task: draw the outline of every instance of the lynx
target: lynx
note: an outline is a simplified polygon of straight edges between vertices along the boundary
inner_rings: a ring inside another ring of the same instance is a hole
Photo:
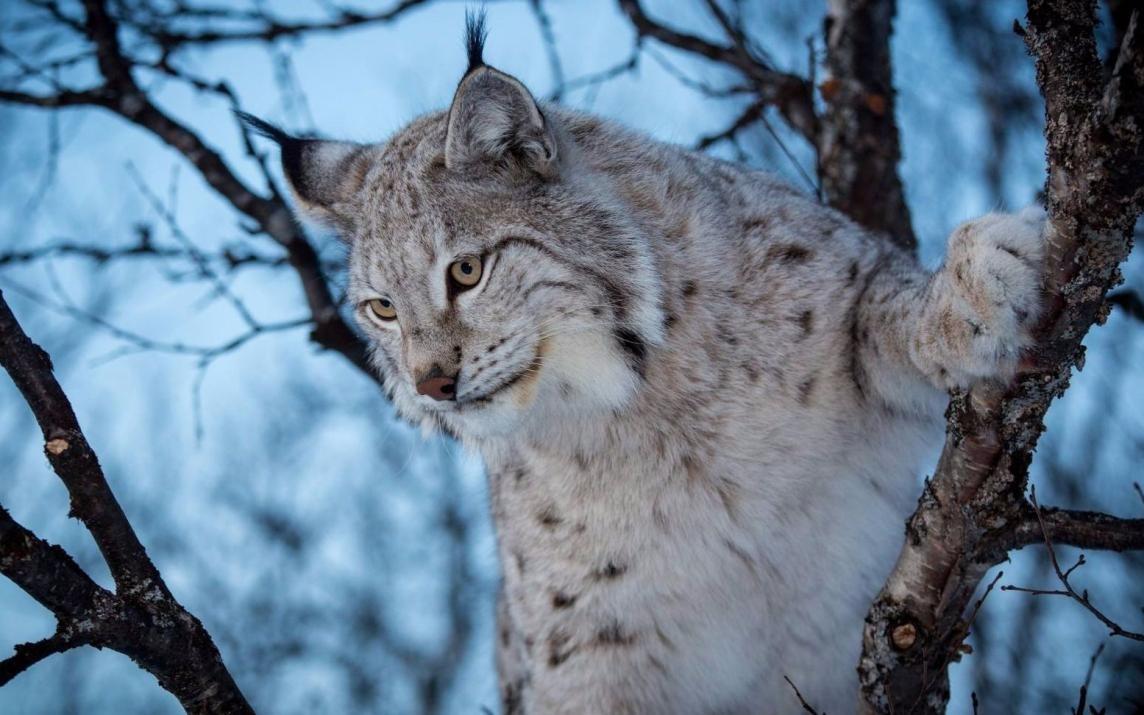
[[[389,396],[405,419],[455,436],[485,459],[503,572],[496,658],[505,713],[771,713],[801,710],[788,677],[814,707],[835,715],[857,709],[857,662],[864,613],[894,562],[923,469],[940,442],[946,391],[982,379],[1010,379],[1039,308],[1044,213],[991,214],[955,229],[941,269],[927,274],[913,257],[769,175],[659,142],[599,118],[537,101],[521,82],[483,62],[484,21],[468,23],[469,64],[448,110],[419,118],[382,145],[295,138],[253,117],[247,120],[281,146],[283,166],[301,215],[332,226],[349,243],[350,301]]]

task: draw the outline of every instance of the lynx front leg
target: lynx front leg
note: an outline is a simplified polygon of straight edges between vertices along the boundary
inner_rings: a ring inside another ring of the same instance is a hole
[[[1029,331],[1042,309],[1041,270],[1044,252],[1045,213],[1039,208],[1031,207],[1017,214],[993,213],[963,224],[952,234],[944,263],[927,287],[915,333],[909,344],[911,359],[933,383],[946,388],[966,386],[975,380],[985,378],[1008,379],[1015,372],[1021,351],[1030,343]]]
[[[1043,260],[1045,215],[1038,207],[1015,214],[991,214],[962,225],[952,235],[944,264],[935,274],[926,275],[913,259],[897,252],[884,253],[867,271],[865,281],[856,280],[857,300],[851,332],[854,381],[861,395],[873,395],[892,406],[929,412],[942,400],[940,390],[966,386],[981,378],[1008,379],[1015,371],[1021,351],[1030,343],[1029,330],[1042,308],[1041,265]]]

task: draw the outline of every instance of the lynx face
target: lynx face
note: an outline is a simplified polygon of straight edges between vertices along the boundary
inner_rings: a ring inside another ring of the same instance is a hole
[[[474,182],[430,167],[431,177],[420,171],[421,163],[391,148],[383,155],[379,172],[393,189],[375,194],[362,208],[366,220],[352,242],[350,295],[360,327],[373,344],[373,359],[400,409],[409,417],[443,423],[465,435],[489,435],[516,429],[523,419],[621,407],[639,383],[640,335],[628,326],[633,308],[623,297],[631,294],[632,280],[620,271],[649,272],[648,260],[633,252],[618,257],[618,266],[600,266],[592,245],[624,231],[623,221],[561,185],[534,185],[529,192],[520,192],[515,180]],[[390,146],[401,146],[400,135]],[[424,148],[431,154],[431,138]]]
[[[647,348],[663,340],[660,293],[647,242],[624,205],[614,199],[607,178],[579,162],[576,142],[562,126],[556,108],[547,116],[519,80],[483,64],[479,26],[470,26],[470,65],[447,112],[420,118],[381,146],[293,138],[251,116],[246,121],[281,145],[284,169],[302,214],[334,226],[351,244],[349,295],[358,323],[371,342],[372,358],[401,414],[426,426],[445,426],[464,436],[490,436],[534,424],[621,407],[639,387]]]

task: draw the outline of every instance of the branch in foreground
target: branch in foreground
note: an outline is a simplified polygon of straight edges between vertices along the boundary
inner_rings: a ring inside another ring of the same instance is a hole
[[[1118,266],[1130,251],[1133,227],[1144,203],[1139,177],[1144,175],[1144,53],[1138,10],[1124,38],[1111,80],[1105,85],[1094,36],[1095,4],[1092,0],[1030,0],[1026,44],[1035,60],[1038,83],[1045,97],[1049,176],[1046,186],[1050,224],[1044,282],[1052,299],[1035,333],[1035,366],[1012,387],[984,383],[951,400],[946,443],[935,473],[907,525],[907,538],[893,571],[867,615],[859,672],[864,703],[875,712],[942,712],[948,699],[947,662],[962,638],[962,615],[983,574],[1006,555],[994,545],[1009,540],[1027,523],[1028,506],[1023,497],[1033,454],[1049,404],[1067,388],[1072,369],[1083,356],[1081,341],[1091,326],[1104,316],[1106,292],[1121,280]],[[891,641],[894,630],[908,624],[919,634],[905,649]]]
[[[71,405],[54,376],[49,356],[24,333],[0,292],[0,363],[13,379],[42,428],[47,458],[69,492],[72,514],[87,526],[107,563],[117,586],[114,594],[96,585],[61,548],[47,544],[13,520],[7,512],[0,508],[0,571],[53,613],[58,621],[57,635],[35,644],[27,644],[0,665],[0,677],[9,678],[51,654],[80,643],[111,648],[128,656],[158,679],[161,686],[173,694],[189,713],[253,713],[203,625],[174,598],[137,537],[105,479],[97,458],[83,435]]]

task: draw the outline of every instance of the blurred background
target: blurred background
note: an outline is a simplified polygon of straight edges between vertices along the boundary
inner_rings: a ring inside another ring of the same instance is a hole
[[[306,303],[281,250],[209,188],[194,167],[151,135],[100,108],[31,109],[0,103],[0,288],[30,335],[48,351],[111,484],[175,595],[207,626],[252,705],[263,713],[477,713],[499,711],[492,655],[497,566],[481,464],[444,437],[425,437],[397,420],[375,382],[339,354],[319,351],[308,339]],[[462,44],[464,1],[390,2],[394,18],[319,31],[181,47],[136,77],[155,102],[213,146],[248,185],[266,192],[266,177],[245,146],[227,96],[211,87],[224,80],[239,106],[296,132],[378,142],[422,112],[446,106],[465,65]],[[947,234],[961,221],[995,209],[1017,209],[1033,201],[1043,183],[1042,105],[1022,41],[1011,29],[1025,8],[1018,0],[910,0],[899,4],[892,51],[907,194],[924,262],[938,264]],[[661,138],[777,173],[808,194],[815,191],[813,150],[770,109],[727,139],[718,139],[751,103],[734,71],[637,35],[613,0],[489,1],[488,62],[517,75],[538,95],[616,119]],[[1144,699],[1144,644],[1114,638],[1074,601],[994,590],[975,621],[969,654],[953,667],[951,713],[971,712],[974,692],[981,712],[1066,713],[1075,702],[1094,651],[1105,644],[1092,678],[1088,701],[1110,713],[1138,712]],[[1052,411],[1032,471],[1040,502],[1139,517],[1144,503],[1132,486],[1144,473],[1144,321],[1116,309],[1089,337],[1086,367]],[[176,713],[179,704],[125,657],[88,648],[54,656],[0,689],[2,713]],[[68,513],[66,493],[43,457],[39,430],[7,378],[0,379],[0,504],[41,537],[63,545],[101,584],[110,582],[95,545]],[[67,18],[83,14],[69,2],[0,1],[0,87],[37,80],[28,65],[49,66],[41,80],[84,87],[96,74]],[[242,30],[269,15],[289,24],[388,8],[387,3],[246,1],[207,6],[175,0],[122,0],[121,9],[183,33]],[[823,3],[802,0],[740,0],[721,4],[741,16],[754,44],[782,71],[821,74]],[[1144,558],[1095,552],[1073,580],[1126,629],[1144,625]],[[52,633],[53,617],[8,581],[0,579],[0,650]],[[688,33],[718,39],[724,31],[705,1],[661,0],[644,3],[649,16]],[[1042,547],[1029,547],[1002,566],[1001,584],[1049,587],[1054,582]],[[344,252],[336,237],[310,232],[336,293]],[[1144,293],[1144,266],[1137,251],[1125,268],[1126,287]],[[127,40],[147,47],[145,34],[126,29]],[[1111,22],[1104,23],[1101,43],[1112,43]],[[1061,562],[1072,563],[1077,553],[1061,547]]]

